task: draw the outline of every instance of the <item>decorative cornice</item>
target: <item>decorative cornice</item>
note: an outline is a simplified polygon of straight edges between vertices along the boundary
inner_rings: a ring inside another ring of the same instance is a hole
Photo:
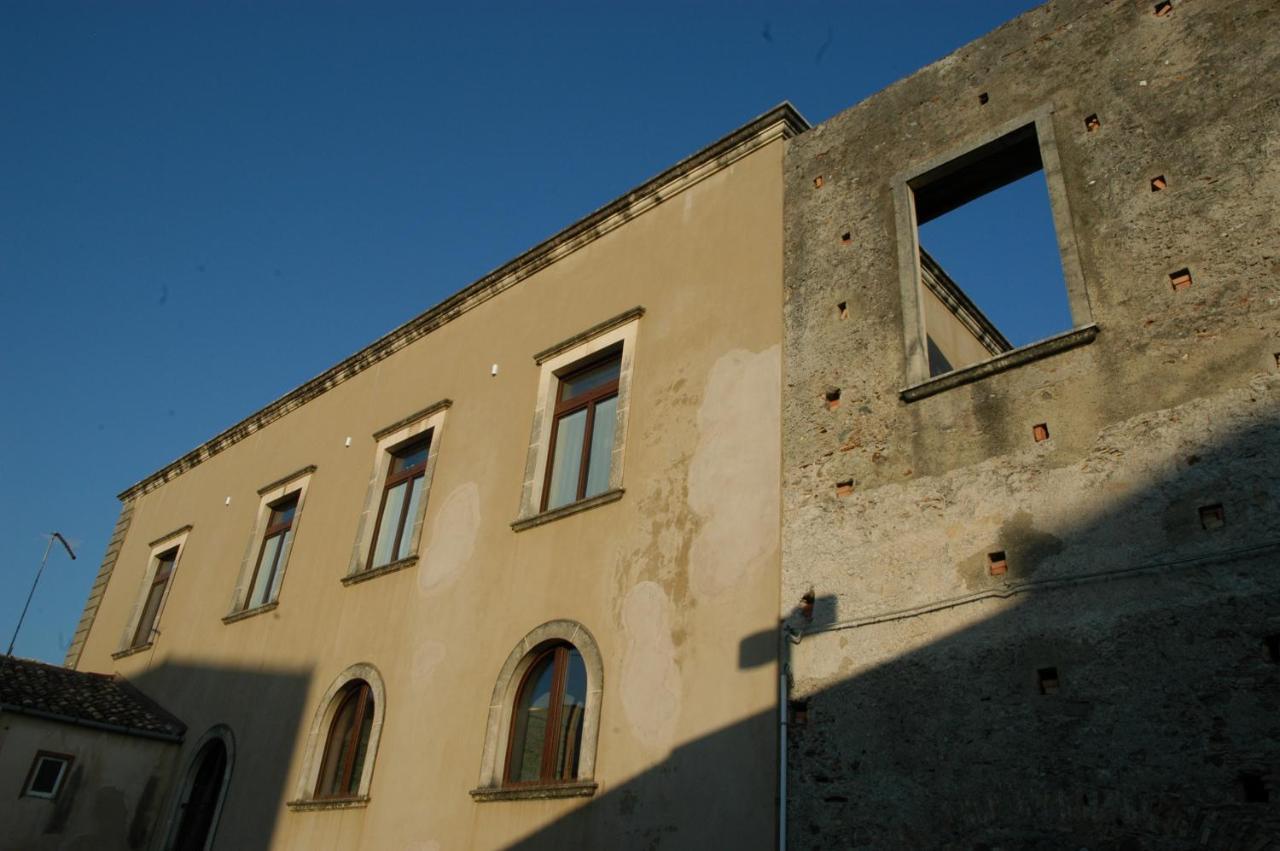
[[[644,315],[645,309],[640,305],[615,316],[605,320],[554,345],[534,355],[535,365],[539,365],[552,358]]]
[[[403,428],[428,417],[440,411],[450,408],[453,403],[451,399],[446,398],[436,402],[389,425],[376,431],[372,436],[375,442],[402,429]]]
[[[785,102],[680,162],[640,186],[547,239],[349,357],[118,494],[122,501],[152,490],[223,451],[317,397],[525,279],[768,144],[795,136],[811,127],[789,102]]]
[[[170,540],[192,531],[193,525],[185,525],[162,536],[148,543],[148,548],[153,549]]]
[[[598,787],[595,782],[580,782],[540,785],[503,787],[485,787],[473,789],[468,792],[476,802],[549,799],[579,797],[592,797],[596,792]]]
[[[258,495],[262,496],[290,483],[295,480],[314,473],[318,469],[316,465],[310,465],[284,476],[257,490]]]

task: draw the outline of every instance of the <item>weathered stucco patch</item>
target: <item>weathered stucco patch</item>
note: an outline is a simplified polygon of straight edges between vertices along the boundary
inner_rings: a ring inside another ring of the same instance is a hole
[[[623,629],[626,639],[622,668],[620,694],[625,714],[635,737],[654,749],[668,746],[673,738],[682,703],[680,673],[675,661],[675,647],[671,637],[671,603],[657,583],[646,581],[638,584],[627,594],[622,611]]]
[[[445,658],[447,654],[446,645],[441,642],[429,640],[420,644],[414,651],[413,666],[413,676],[416,684],[425,684],[430,682],[435,669]]]
[[[479,490],[473,481],[455,488],[449,495],[434,521],[419,573],[419,589],[427,593],[443,583],[451,581],[466,564],[473,553],[480,523]]]
[[[691,509],[704,520],[689,551],[694,594],[713,597],[750,576],[771,558],[778,547],[779,531],[780,347],[774,346],[757,353],[736,349],[722,355],[710,370],[698,416],[698,442],[688,475],[688,499]]]

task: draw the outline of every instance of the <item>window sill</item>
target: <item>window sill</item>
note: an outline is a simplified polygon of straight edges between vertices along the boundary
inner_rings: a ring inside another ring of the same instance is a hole
[[[518,532],[531,528],[602,505],[614,502],[620,499],[625,492],[623,488],[616,488],[579,501],[534,515],[515,520],[510,525],[513,530]]]
[[[344,586],[348,586],[411,567],[417,563],[418,559],[417,554],[378,567],[364,570],[342,577],[341,581]]]
[[[1004,371],[1075,348],[1089,344],[1097,337],[1100,329],[1096,324],[1089,324],[997,355],[987,360],[940,375],[901,389],[898,393],[904,402],[913,402],[965,384],[971,383]]]
[[[278,601],[273,601],[254,608],[237,611],[227,615],[222,618],[223,624],[229,624],[244,620],[257,615],[266,613],[275,610],[278,605]]]
[[[546,785],[537,785],[510,787],[485,787],[473,789],[469,793],[476,802],[484,802],[518,800],[529,800],[586,797],[593,797],[598,787],[594,781]]]
[[[153,647],[154,642],[149,641],[147,643],[130,647],[112,654],[112,660],[118,660],[149,650]]]
[[[291,811],[309,811],[364,808],[368,806],[371,799],[367,796],[358,796],[354,797],[291,800],[285,804]]]

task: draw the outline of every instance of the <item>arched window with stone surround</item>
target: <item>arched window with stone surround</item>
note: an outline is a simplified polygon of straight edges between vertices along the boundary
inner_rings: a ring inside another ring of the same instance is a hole
[[[545,623],[527,634],[509,655],[499,675],[490,704],[479,786],[470,793],[478,801],[531,797],[590,796],[595,790],[594,776],[604,665],[593,636],[580,624],[564,620]]]
[[[385,690],[379,672],[371,665],[362,663],[350,667],[337,678],[322,697],[307,738],[295,798],[289,805],[292,809],[304,809],[365,806],[369,800],[374,763],[386,708]]]

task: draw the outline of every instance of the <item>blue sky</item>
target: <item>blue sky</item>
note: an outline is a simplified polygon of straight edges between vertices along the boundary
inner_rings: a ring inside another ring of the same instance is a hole
[[[391,3],[5,3],[0,17],[0,376],[0,633],[6,646],[50,531],[59,530],[77,546],[78,562],[54,551],[14,652],[60,662],[116,519],[119,491],[527,248],[786,98],[816,124],[1035,5],[1027,0],[959,2],[648,3],[395,4]]]

